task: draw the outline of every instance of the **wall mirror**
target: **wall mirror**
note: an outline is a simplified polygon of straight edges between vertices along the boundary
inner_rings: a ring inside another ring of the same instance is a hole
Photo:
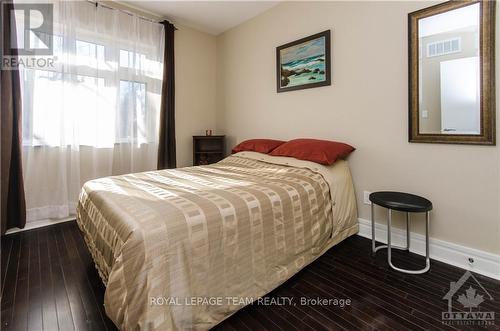
[[[409,31],[409,142],[477,144],[495,145],[495,82],[494,59],[495,1],[450,1],[408,14]]]

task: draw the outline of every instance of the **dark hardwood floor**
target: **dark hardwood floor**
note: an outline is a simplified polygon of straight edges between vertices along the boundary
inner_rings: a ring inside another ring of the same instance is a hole
[[[410,275],[399,273],[388,268],[385,251],[379,251],[374,259],[370,255],[370,241],[354,235],[333,248],[317,260],[267,296],[267,300],[282,300],[271,305],[255,304],[246,307],[218,325],[215,330],[343,330],[362,329],[395,330],[440,329],[476,329],[485,328],[475,325],[443,325],[441,317],[448,307],[443,297],[449,290],[450,282],[456,282],[464,274],[464,270],[432,260],[431,271],[423,275]],[[5,236],[1,242],[1,330],[115,330],[113,323],[106,317],[103,305],[104,289],[75,221]],[[460,294],[470,287],[477,290],[476,296],[471,296],[478,302],[478,295],[483,295],[479,310],[496,312],[494,323],[486,328],[500,330],[500,282],[474,274],[484,288],[483,291],[470,277],[462,288]],[[403,252],[395,252],[394,262],[404,267],[417,268],[423,265],[423,257]],[[306,299],[349,299],[351,304],[340,307],[330,300],[330,305],[320,304],[304,304]],[[470,311],[458,302],[454,302],[452,311]],[[492,302],[484,291],[485,290],[494,298]]]

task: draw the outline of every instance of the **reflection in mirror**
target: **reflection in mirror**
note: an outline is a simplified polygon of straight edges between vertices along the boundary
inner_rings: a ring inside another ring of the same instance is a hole
[[[419,133],[456,134],[477,135],[481,132],[480,111],[480,64],[479,60],[480,50],[480,6],[478,2],[464,7],[455,9],[439,14],[423,18],[418,21],[419,70]]]
[[[408,138],[409,142],[496,145],[495,120],[495,13],[496,1],[461,0],[444,2],[408,14],[409,70],[409,115]]]

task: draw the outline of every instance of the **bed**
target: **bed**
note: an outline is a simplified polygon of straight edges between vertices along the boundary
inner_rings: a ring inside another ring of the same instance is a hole
[[[212,327],[252,301],[258,299],[277,287],[337,243],[358,231],[354,189],[347,161],[340,160],[330,167],[286,157],[276,157],[253,152],[239,152],[213,165],[145,172],[91,180],[82,187],[77,208],[77,222],[100,275],[106,287],[104,302],[107,314],[121,330],[205,330]]]

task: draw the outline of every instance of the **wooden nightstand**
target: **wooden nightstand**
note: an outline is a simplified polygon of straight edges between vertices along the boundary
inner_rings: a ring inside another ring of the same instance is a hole
[[[225,155],[225,135],[213,135],[211,136],[193,136],[193,165],[205,165],[217,162],[223,159]]]

